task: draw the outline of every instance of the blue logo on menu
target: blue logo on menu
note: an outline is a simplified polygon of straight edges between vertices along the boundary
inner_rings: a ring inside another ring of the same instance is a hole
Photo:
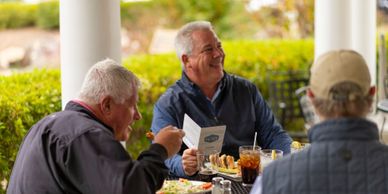
[[[213,134],[211,135],[210,135],[204,138],[204,141],[210,143],[218,140],[219,138],[219,136],[214,134]]]

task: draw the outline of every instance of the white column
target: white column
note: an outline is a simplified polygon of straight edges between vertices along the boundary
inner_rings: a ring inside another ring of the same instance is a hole
[[[324,53],[330,50],[337,49],[352,49],[357,51],[366,59],[372,78],[372,84],[376,85],[376,0],[315,0],[315,58]]]
[[[61,70],[62,92],[62,109],[64,109],[66,103],[77,96],[83,81],[85,75],[90,67],[96,62],[109,57],[121,63],[120,28],[120,0],[60,0],[60,29],[61,51]]]
[[[377,67],[378,65],[378,73],[376,73],[377,78],[378,76],[377,87],[377,102],[384,99],[388,98],[388,96],[385,95],[385,83],[384,85],[386,74],[387,76],[387,66],[386,68],[387,62],[387,56],[381,53],[386,53],[386,48],[385,41],[386,39],[384,35],[382,33],[379,38],[379,43],[380,41],[379,48],[379,61]]]
[[[369,67],[370,72],[372,77],[372,84],[375,85],[376,83],[376,22],[376,0],[352,0],[352,30],[351,28],[352,34],[352,48],[361,54],[365,59]]]
[[[351,19],[352,14],[351,9],[351,0],[315,0],[315,59],[322,54],[330,50],[337,49],[350,49],[352,44]]]

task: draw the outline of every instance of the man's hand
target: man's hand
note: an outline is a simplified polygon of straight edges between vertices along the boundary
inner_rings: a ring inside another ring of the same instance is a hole
[[[196,155],[197,153],[197,149],[191,148],[189,149],[184,150],[182,157],[182,163],[183,169],[186,175],[190,176],[194,175],[197,171],[197,159]]]
[[[176,154],[180,149],[182,142],[182,138],[184,137],[185,133],[181,130],[175,127],[171,126],[167,126],[159,131],[159,133],[155,136],[154,141],[154,143],[157,143],[162,145],[166,149],[168,154],[168,158],[169,158]]]

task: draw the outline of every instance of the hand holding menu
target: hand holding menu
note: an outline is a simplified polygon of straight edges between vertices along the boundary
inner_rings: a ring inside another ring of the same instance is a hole
[[[207,151],[216,150],[221,151],[223,141],[226,128],[226,125],[210,127],[202,128],[196,123],[186,114],[184,116],[183,131],[185,132],[185,136],[183,138],[183,142],[190,148],[197,148],[197,149],[205,152],[206,153]]]

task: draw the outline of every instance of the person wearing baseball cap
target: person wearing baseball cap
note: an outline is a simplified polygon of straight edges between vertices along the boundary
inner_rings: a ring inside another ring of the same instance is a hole
[[[321,121],[308,130],[308,137],[311,144],[308,148],[273,162],[264,170],[262,178],[255,183],[262,186],[262,190],[253,189],[251,193],[258,193],[262,192],[267,194],[278,193],[308,193],[343,194],[360,193],[367,194],[388,193],[388,146],[379,142],[378,128],[376,124],[365,118],[372,108],[375,87],[371,85],[371,76],[366,62],[360,54],[351,50],[334,50],[326,53],[317,58],[311,69],[310,85],[307,94]]]

